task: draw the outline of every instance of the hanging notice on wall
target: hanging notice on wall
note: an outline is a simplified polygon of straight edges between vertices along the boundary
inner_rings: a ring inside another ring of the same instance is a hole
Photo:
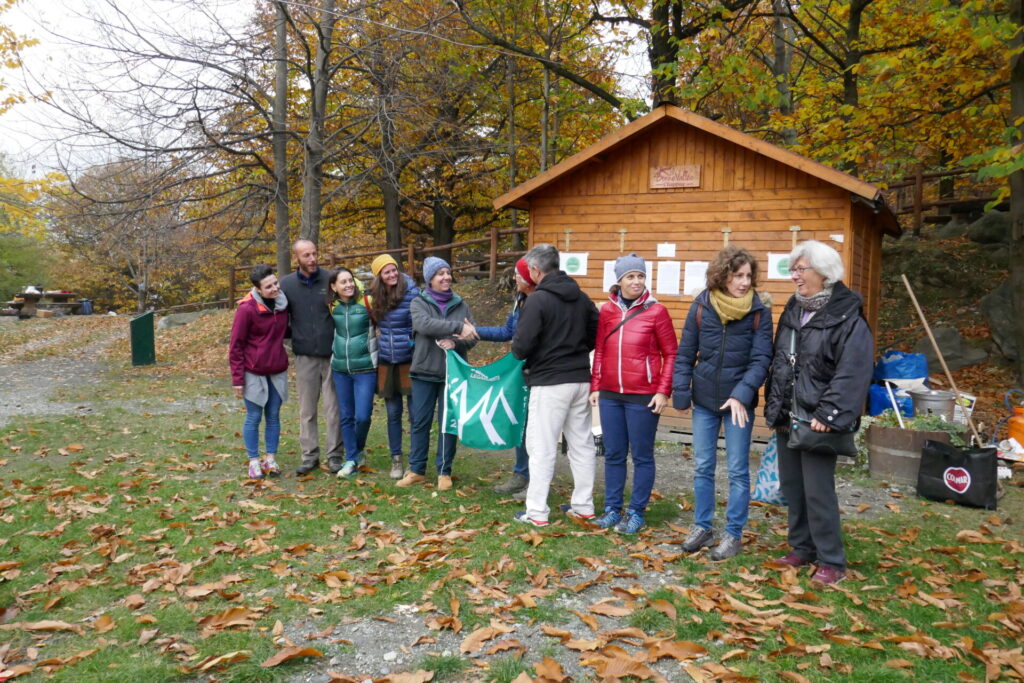
[[[675,258],[676,254],[676,243],[657,243],[657,258]]]
[[[690,261],[685,263],[684,286],[683,294],[691,296],[694,296],[706,288],[706,278],[708,262],[702,262]]]
[[[560,252],[560,269],[564,271],[571,276],[581,276],[587,274],[588,266],[588,253],[576,253]]]
[[[614,272],[615,261],[605,261],[603,271],[603,280],[602,285],[603,291],[609,291],[612,285],[617,284],[617,279]],[[652,281],[652,262],[645,259],[646,280],[649,285]]]
[[[790,279],[789,266],[789,253],[768,253],[768,266],[767,279],[772,280],[785,280]]]
[[[677,261],[662,261],[658,263],[656,291],[657,294],[672,295],[680,295],[680,270],[681,264]]]

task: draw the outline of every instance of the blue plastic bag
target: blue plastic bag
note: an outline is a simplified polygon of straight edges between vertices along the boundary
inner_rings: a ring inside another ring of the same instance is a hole
[[[771,435],[766,448],[761,457],[755,487],[751,497],[753,501],[776,505],[785,505],[786,501],[781,492],[778,464],[777,434],[774,430]]]
[[[869,415],[876,416],[887,410],[892,410],[893,406],[888,393],[884,385],[872,384],[869,389]],[[901,396],[895,395],[896,389],[894,389],[894,396],[899,407],[901,414],[907,417],[913,417],[913,404],[911,396]]]
[[[873,376],[873,380],[896,379],[923,379],[928,377],[928,367],[927,358],[924,354],[906,353],[894,350],[889,350],[876,363]]]

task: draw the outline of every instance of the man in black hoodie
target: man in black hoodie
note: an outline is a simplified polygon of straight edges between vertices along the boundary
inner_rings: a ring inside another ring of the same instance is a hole
[[[575,281],[559,268],[559,252],[551,244],[538,244],[524,256],[537,289],[524,305],[512,343],[512,354],[525,362],[524,377],[531,390],[525,443],[529,454],[530,481],[526,499],[526,510],[514,515],[518,521],[540,526],[548,525],[547,497],[554,470],[559,435],[565,435],[575,487],[566,513],[584,519],[594,518],[593,495],[596,451],[592,435],[591,408],[588,401],[591,372],[589,354],[594,349],[598,318],[597,309]]]

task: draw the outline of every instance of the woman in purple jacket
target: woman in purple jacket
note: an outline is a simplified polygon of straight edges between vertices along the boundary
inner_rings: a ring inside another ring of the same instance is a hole
[[[243,428],[243,438],[249,459],[248,476],[252,479],[260,479],[266,476],[279,476],[280,470],[276,458],[280,434],[279,410],[283,401],[287,399],[287,374],[288,360],[283,341],[288,328],[287,301],[270,266],[256,265],[249,276],[254,288],[239,302],[233,323],[229,347],[229,360],[235,396],[243,399],[247,412]],[[266,418],[265,437],[266,451],[262,461],[259,456],[259,425],[264,414]]]

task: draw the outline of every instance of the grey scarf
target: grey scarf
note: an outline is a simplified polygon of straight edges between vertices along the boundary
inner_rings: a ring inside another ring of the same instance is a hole
[[[809,297],[804,296],[798,293],[795,294],[799,306],[806,312],[815,312],[826,306],[833,293],[833,286],[830,285],[821,291]]]

